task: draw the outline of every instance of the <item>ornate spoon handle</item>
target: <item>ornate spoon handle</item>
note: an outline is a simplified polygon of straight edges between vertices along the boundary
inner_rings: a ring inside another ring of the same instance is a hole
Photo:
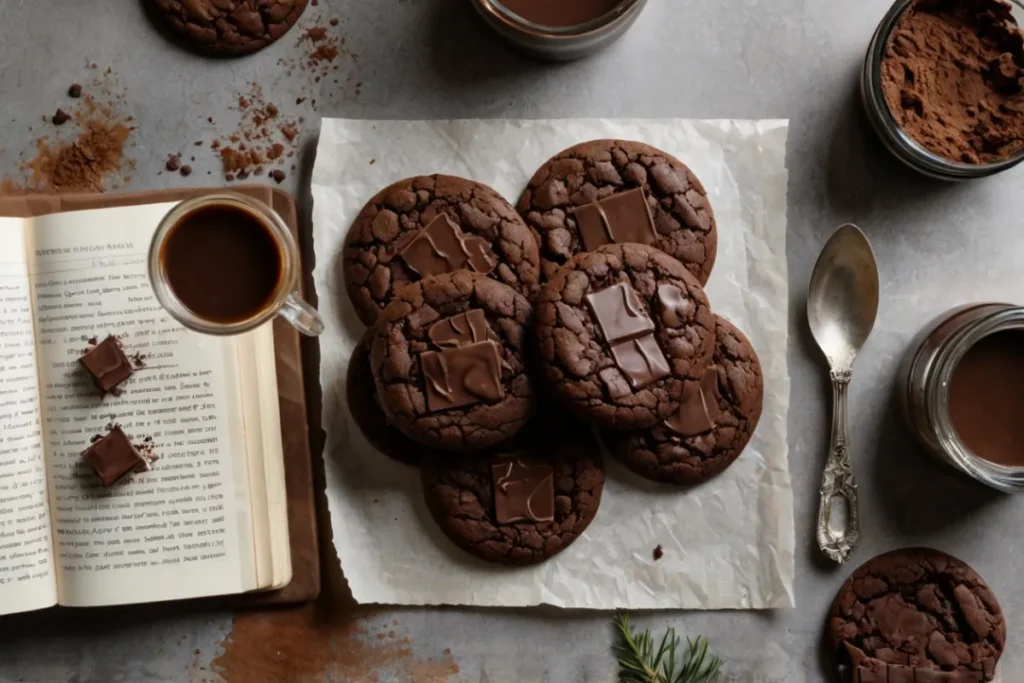
[[[823,475],[817,533],[818,546],[832,560],[841,564],[846,560],[859,541],[857,489],[848,450],[849,431],[848,426],[848,387],[851,377],[850,369],[832,370],[833,405],[830,453]]]

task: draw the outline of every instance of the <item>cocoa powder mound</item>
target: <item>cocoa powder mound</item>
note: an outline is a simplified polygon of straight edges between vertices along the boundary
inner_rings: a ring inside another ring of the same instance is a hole
[[[1024,37],[1012,16],[1012,6],[1001,0],[918,0],[901,18],[888,43],[882,63],[882,88],[889,110],[900,127],[916,141],[931,152],[956,162],[975,164],[996,162],[1012,158],[1024,151]]]
[[[37,156],[25,165],[31,171],[30,186],[35,189],[48,192],[101,192],[105,190],[108,175],[120,172],[122,166],[124,145],[133,129],[123,123],[100,120],[88,120],[81,125],[83,129],[72,142],[52,148],[45,139],[37,141]]]

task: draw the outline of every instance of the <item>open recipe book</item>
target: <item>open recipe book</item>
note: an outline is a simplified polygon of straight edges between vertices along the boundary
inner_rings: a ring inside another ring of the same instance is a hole
[[[246,335],[221,338],[190,332],[165,313],[153,296],[147,274],[147,253],[152,234],[173,203],[52,214],[30,219],[0,218],[0,615],[55,606],[92,606],[163,601],[280,588],[292,579],[272,326],[268,324]],[[133,473],[106,489],[80,454],[116,423],[137,443],[150,438],[156,460],[149,471]],[[102,396],[78,362],[90,339],[115,335],[139,366],[117,394]]]

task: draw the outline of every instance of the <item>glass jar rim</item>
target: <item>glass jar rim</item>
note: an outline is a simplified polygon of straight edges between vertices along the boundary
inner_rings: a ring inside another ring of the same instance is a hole
[[[1011,168],[1024,161],[1024,149],[1011,158],[1000,161],[975,164],[959,162],[931,152],[903,130],[893,115],[884,97],[881,80],[881,69],[889,39],[902,17],[918,0],[896,0],[879,24],[869,48],[865,72],[864,95],[870,102],[871,107],[876,110],[883,136],[888,138],[887,142],[896,146],[895,152],[914,167],[932,176],[947,179],[969,179],[989,176]],[[1024,31],[1024,0],[1008,0],[1015,10],[1014,17]]]
[[[1006,307],[987,314],[952,334],[947,344],[943,345],[935,360],[935,371],[930,373],[926,395],[934,398],[927,402],[928,417],[935,429],[935,433],[945,450],[957,465],[973,477],[995,488],[1005,491],[1024,491],[1024,467],[1010,467],[993,463],[975,454],[964,444],[952,422],[949,409],[949,390],[953,374],[969,350],[981,340],[999,332],[1014,330],[1024,331],[1024,308],[1006,303]]]
[[[586,22],[569,26],[550,26],[529,21],[503,5],[503,0],[475,0],[483,9],[508,24],[550,37],[579,37],[600,29],[613,22],[628,12],[640,0],[620,0],[616,6],[604,14]]]

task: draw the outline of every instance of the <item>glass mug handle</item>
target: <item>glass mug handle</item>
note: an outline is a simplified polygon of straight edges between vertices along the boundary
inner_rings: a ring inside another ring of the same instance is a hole
[[[283,303],[277,314],[284,319],[304,335],[314,337],[320,335],[324,330],[324,323],[318,312],[293,291]]]

